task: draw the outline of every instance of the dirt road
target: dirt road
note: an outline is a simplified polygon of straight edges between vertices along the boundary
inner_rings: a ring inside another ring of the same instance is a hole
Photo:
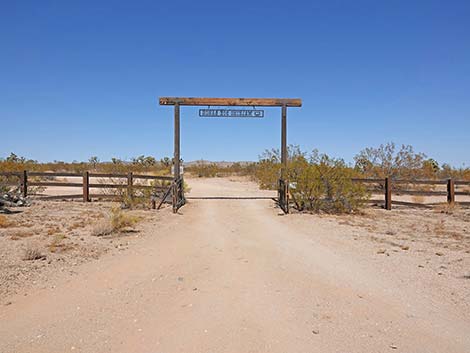
[[[420,281],[404,281],[396,272],[407,271],[406,267],[390,268],[384,263],[370,260],[355,252],[339,229],[332,229],[330,223],[312,221],[305,216],[280,216],[270,200],[209,200],[193,199],[176,215],[163,211],[168,220],[146,225],[146,231],[151,235],[136,242],[127,250],[81,266],[74,277],[66,277],[53,288],[38,290],[25,297],[14,298],[13,305],[0,307],[0,352],[185,352],[462,352],[470,352],[470,315],[439,296],[427,293]],[[191,180],[191,196],[272,196],[273,192],[261,192],[251,183],[214,180]]]

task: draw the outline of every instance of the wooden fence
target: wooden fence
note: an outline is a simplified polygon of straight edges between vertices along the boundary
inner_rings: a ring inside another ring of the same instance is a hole
[[[395,180],[387,177],[383,179],[376,179],[358,178],[352,179],[353,182],[369,184],[376,184],[377,188],[368,188],[368,191],[372,193],[378,193],[382,191],[384,195],[383,205],[386,210],[392,210],[392,204],[401,205],[406,205],[429,208],[436,203],[430,204],[393,200],[392,199],[392,195],[397,195],[402,196],[406,195],[417,196],[446,196],[446,201],[448,204],[452,204],[456,203],[456,195],[463,196],[470,196],[470,191],[456,191],[456,186],[470,186],[470,181],[463,181],[450,179],[444,180],[407,180],[403,179]],[[445,190],[411,190],[406,187],[410,185],[426,185],[432,188],[437,187],[445,188]],[[465,205],[470,205],[470,202],[459,201],[458,204]],[[370,202],[382,202],[382,200],[370,200]]]
[[[51,199],[82,198],[84,202],[89,202],[94,198],[115,198],[120,196],[113,194],[109,195],[103,194],[91,194],[89,189],[127,189],[127,195],[132,198],[135,193],[133,189],[149,189],[155,191],[159,191],[164,195],[158,206],[158,209],[165,200],[169,193],[168,190],[171,190],[172,185],[163,186],[159,186],[136,184],[134,180],[156,180],[165,181],[173,183],[173,177],[169,176],[158,176],[134,174],[131,172],[126,174],[104,173],[91,173],[87,171],[83,173],[57,172],[29,172],[25,170],[21,172],[0,172],[0,176],[7,177],[2,184],[6,185],[19,187],[24,198],[29,195],[28,190],[31,187],[79,187],[83,189],[81,194],[55,195],[43,196],[42,199]],[[90,178],[124,179],[124,183],[94,183],[90,182]],[[81,182],[67,182],[48,180],[57,177],[77,177],[81,178]],[[152,207],[156,209],[156,199],[152,198]],[[40,178],[37,181],[33,179],[35,177]],[[16,182],[10,179],[17,179]]]
[[[0,172],[0,176],[6,177],[6,181],[1,182],[5,185],[16,186],[20,188],[23,196],[28,196],[28,187],[79,187],[83,189],[80,194],[43,196],[44,199],[82,198],[84,202],[88,202],[95,198],[119,197],[117,195],[91,194],[89,189],[125,189],[128,196],[134,195],[134,189],[152,189],[163,195],[158,204],[158,209],[171,193],[174,187],[174,178],[170,176],[162,176],[142,175],[130,173],[125,174],[103,173],[93,173],[87,172],[81,173],[59,172],[33,172],[23,171],[21,172]],[[470,181],[465,181],[449,179],[445,180],[409,180],[401,179],[397,180],[389,178],[380,179],[362,178],[354,178],[352,182],[368,184],[368,191],[374,194],[383,193],[384,197],[382,200],[369,200],[373,203],[383,203],[385,209],[392,210],[392,204],[399,205],[407,205],[419,207],[432,207],[432,204],[392,200],[392,195],[401,196],[407,195],[414,196],[446,196],[446,203],[453,204],[470,205],[470,202],[456,200],[456,196],[470,196],[470,187],[465,191],[456,190],[456,188],[470,185]],[[135,184],[134,180],[157,180],[170,182],[165,186],[158,186]],[[124,183],[90,183],[90,178],[124,179]],[[80,177],[82,182],[66,182],[47,180],[56,177]],[[442,190],[410,190],[409,185],[426,185],[432,189],[438,187]],[[157,199],[152,198],[152,207],[156,208]],[[11,180],[16,178],[16,182]],[[375,188],[370,186],[375,184]]]

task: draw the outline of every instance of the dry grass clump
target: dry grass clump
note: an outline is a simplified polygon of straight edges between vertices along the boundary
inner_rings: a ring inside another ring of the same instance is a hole
[[[68,230],[71,231],[77,229],[86,227],[86,222],[83,220],[75,222],[68,227]]]
[[[25,250],[23,256],[23,260],[28,261],[43,259],[47,257],[41,253],[40,249],[36,246],[29,244]]]
[[[25,238],[33,236],[35,234],[33,231],[25,229],[18,229],[11,233],[11,237],[9,237],[13,240],[17,240],[21,238]]]
[[[55,234],[51,242],[48,247],[50,252],[54,253],[60,250],[64,247],[64,244],[62,244],[62,241],[67,237],[63,234]]]
[[[0,228],[6,228],[12,226],[12,222],[5,216],[0,214]]]
[[[99,222],[94,225],[91,231],[91,235],[96,236],[103,236],[111,234],[113,231],[112,226],[108,219]]]
[[[57,226],[52,226],[47,229],[47,235],[50,236],[55,234],[59,232],[60,232],[60,228]]]
[[[122,211],[121,209],[116,207],[117,208],[113,208],[107,218],[101,221],[94,226],[92,230],[92,236],[103,236],[108,235],[115,232],[121,232],[128,228],[133,227],[139,220],[139,218],[131,215]]]
[[[456,203],[447,203],[443,204],[440,204],[438,205],[434,208],[435,212],[448,214],[452,214],[460,209],[460,206]]]

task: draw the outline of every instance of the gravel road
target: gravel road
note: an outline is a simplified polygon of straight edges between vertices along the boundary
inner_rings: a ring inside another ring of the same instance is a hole
[[[418,281],[402,282],[396,273],[409,271],[405,262],[392,268],[368,259],[342,240],[341,229],[333,229],[331,223],[315,223],[310,216],[281,216],[270,200],[193,199],[175,215],[164,209],[160,221],[145,226],[143,231],[149,234],[124,251],[106,255],[99,260],[81,265],[73,277],[63,277],[53,288],[39,289],[27,296],[15,298],[12,305],[0,307],[0,352],[140,352],[362,352],[470,352],[470,314],[443,300],[441,306],[439,293],[424,296],[415,288],[425,286]],[[272,196],[273,192],[259,191],[253,183],[213,179],[190,180],[191,196]]]

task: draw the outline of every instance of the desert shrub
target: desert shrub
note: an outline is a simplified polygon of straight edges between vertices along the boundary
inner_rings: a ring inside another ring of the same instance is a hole
[[[308,158],[302,154],[297,154],[290,162],[288,170],[289,181],[294,183],[290,193],[297,209],[301,211],[305,210],[317,212],[321,211],[329,213],[348,213],[356,211],[360,209],[369,196],[364,185],[359,184],[352,181],[355,176],[355,172],[341,159],[332,158],[324,154],[319,154],[315,150]]]
[[[49,251],[53,253],[57,252],[61,252],[69,249],[71,246],[66,244],[63,242],[66,238],[65,234],[60,233],[56,233],[53,237],[49,245],[48,246]]]
[[[446,164],[443,164],[438,173],[439,177],[443,179],[452,178],[459,180],[465,180],[469,181],[470,179],[470,168],[462,168],[464,167],[458,168],[454,168],[448,164],[444,163]]]
[[[256,163],[250,162],[220,162],[218,163],[201,161],[197,161],[197,162],[186,167],[186,171],[192,175],[199,177],[203,177],[207,178],[214,177],[235,176],[233,175],[242,176],[250,176],[254,175]]]
[[[115,232],[120,232],[127,228],[133,227],[139,220],[139,218],[124,212],[118,207],[114,207],[106,218],[95,225],[92,230],[92,235],[97,236],[101,236],[108,235]]]
[[[422,153],[416,153],[411,145],[403,145],[398,149],[394,143],[387,143],[376,148],[370,147],[363,150],[354,157],[355,163],[355,168],[363,174],[370,177],[379,178],[389,177],[398,179],[400,178],[413,179],[434,176],[439,168],[437,163],[433,160],[427,159],[426,155]],[[432,175],[425,175],[430,173]]]
[[[11,226],[12,224],[12,222],[5,216],[0,214],[0,228],[6,228]]]
[[[35,260],[44,259],[46,256],[42,254],[39,248],[38,247],[31,244],[28,244],[25,250],[22,258],[26,261],[31,261]]]
[[[127,186],[127,180],[122,178],[111,178],[107,179],[99,179],[97,183],[104,184],[112,184],[121,185],[124,187],[116,188],[101,188],[101,195],[114,196],[119,203],[125,208],[147,208],[151,206],[150,201],[153,199],[161,199],[166,190],[169,188],[172,182],[168,180],[158,180],[160,179],[148,180],[134,179],[134,182],[131,196],[128,192]],[[141,188],[138,186],[146,186],[145,188]],[[151,189],[147,186],[153,187]]]
[[[103,236],[111,234],[113,230],[111,223],[108,218],[100,221],[94,225],[91,231],[91,235],[96,236]]]
[[[272,190],[277,189],[281,170],[281,163],[277,151],[266,151],[258,163],[255,172],[255,177],[259,184],[261,189],[265,189]]]
[[[205,163],[201,161],[198,161],[198,162],[191,166],[187,168],[187,171],[194,175],[198,177],[213,177],[217,176],[218,173],[220,168],[214,163]]]
[[[279,149],[273,149],[267,150],[259,157],[259,162],[254,167],[254,176],[262,189],[266,189],[273,190],[277,189],[280,176],[281,176],[281,154]],[[287,151],[288,165],[291,171],[291,174],[295,175],[296,165],[305,161],[305,154],[300,150],[299,146],[293,145],[289,145]]]
[[[127,213],[125,213],[120,209],[116,207],[111,210],[111,215],[110,220],[114,231],[118,231],[128,227],[132,227],[135,223],[137,223],[139,219],[138,218]]]
[[[290,145],[288,149],[288,164],[286,172],[286,177],[291,185],[290,194],[298,211],[307,211],[335,213],[352,212],[357,210],[362,206],[369,196],[364,185],[353,183],[352,178],[357,177],[357,171],[350,167],[341,159],[336,159],[314,151],[310,154],[305,153],[297,146]],[[277,189],[281,171],[281,160],[279,150],[273,149],[265,151],[256,167],[255,175],[262,189]]]

